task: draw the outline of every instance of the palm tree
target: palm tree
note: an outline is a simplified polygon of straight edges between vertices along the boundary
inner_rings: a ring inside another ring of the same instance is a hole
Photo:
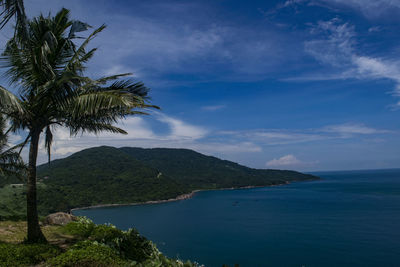
[[[27,38],[17,29],[15,36],[9,41],[0,61],[7,70],[6,74],[11,84],[19,88],[18,96],[13,94],[4,88],[0,88],[0,98],[4,103],[0,105],[1,111],[11,121],[11,131],[27,130],[28,135],[24,143],[29,143],[29,154],[27,188],[27,202],[28,242],[39,242],[45,240],[38,223],[36,195],[36,164],[39,140],[43,132],[45,140],[45,144],[50,161],[50,154],[54,127],[67,127],[72,135],[85,132],[97,133],[103,131],[127,134],[124,130],[118,128],[114,124],[128,115],[139,114],[144,114],[143,109],[157,107],[148,104],[148,90],[143,83],[120,79],[129,74],[121,74],[94,79],[84,76],[85,64],[94,54],[96,48],[87,51],[86,47],[91,39],[104,29],[104,25],[94,31],[78,47],[74,42],[77,33],[86,30],[89,26],[83,23],[69,20],[69,10],[63,9],[53,17],[46,17],[40,16],[31,20],[27,21]]]
[[[15,151],[15,147],[9,147],[8,142],[8,136],[6,131],[5,133],[6,126],[6,122],[4,118],[0,114],[0,176],[9,176],[11,175],[19,177],[25,166],[19,155],[19,153]]]

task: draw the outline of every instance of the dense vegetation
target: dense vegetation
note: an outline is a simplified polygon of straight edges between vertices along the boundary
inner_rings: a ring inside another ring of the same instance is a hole
[[[218,158],[204,155],[189,149],[173,149],[161,148],[149,149],[125,147],[120,149],[140,161],[153,168],[155,168],[191,189],[200,189],[198,188],[210,189],[252,186],[265,186],[269,185],[282,184],[286,182],[316,179],[315,176],[300,173],[295,171],[254,169],[246,167],[230,161],[218,159]]]
[[[171,198],[186,192],[176,181],[164,175],[159,175],[158,171],[145,165],[139,161],[131,157],[119,149],[111,147],[99,147],[101,148],[88,149],[74,154],[64,159],[53,161],[50,165],[46,164],[38,167],[38,176],[48,187],[39,191],[38,201],[41,214],[48,212],[65,211],[75,207],[81,207],[99,204],[116,203],[124,203],[141,202],[149,200]]]
[[[4,241],[0,243],[0,266],[31,266],[39,264],[42,266],[56,266],[60,267],[75,266],[94,266],[98,267],[119,266],[134,266],[138,267],[151,266],[192,267],[199,266],[195,263],[187,262],[185,263],[179,260],[165,257],[156,247],[153,243],[142,236],[134,229],[130,229],[127,231],[122,231],[116,228],[112,225],[96,225],[91,221],[85,218],[79,218],[79,220],[68,224],[65,226],[45,226],[44,233],[51,244],[16,244],[6,236],[1,235],[5,231],[0,231],[0,239]],[[19,227],[17,222],[7,222],[8,225],[1,225],[0,230],[18,228],[16,235],[24,236],[26,233],[21,233],[25,227]]]
[[[279,184],[294,181],[314,180],[318,177],[291,171],[253,169],[232,162],[201,154],[191,150],[183,149],[166,149],[118,148],[102,146],[88,149],[78,152],[66,158],[53,161],[49,164],[45,164],[38,167],[38,193],[39,212],[42,216],[59,211],[67,211],[72,208],[114,203],[130,203],[173,198],[196,189],[212,189],[251,186],[263,186]],[[5,219],[24,218],[24,187],[7,185],[0,189],[0,218]]]

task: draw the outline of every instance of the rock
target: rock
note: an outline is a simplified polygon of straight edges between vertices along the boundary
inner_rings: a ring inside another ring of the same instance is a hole
[[[54,213],[47,216],[44,221],[44,224],[49,225],[64,225],[72,221],[76,221],[77,219],[77,217],[67,213],[61,212],[56,212],[58,213]]]

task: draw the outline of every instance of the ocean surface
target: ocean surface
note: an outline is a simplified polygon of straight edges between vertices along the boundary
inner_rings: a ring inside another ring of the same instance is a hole
[[[162,252],[171,257],[177,257],[184,260],[189,259],[211,267],[220,267],[224,264],[232,266],[239,263],[241,267],[273,266],[400,266],[400,169],[389,170],[314,173],[323,179],[318,181],[295,183],[288,185],[253,189],[208,191],[199,192],[190,200],[150,205],[101,208],[75,211],[74,214],[87,216],[97,223],[111,223],[122,229],[136,228],[145,236],[154,241]]]

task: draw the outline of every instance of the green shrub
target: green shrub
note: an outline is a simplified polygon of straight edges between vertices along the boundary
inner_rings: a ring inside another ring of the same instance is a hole
[[[81,238],[87,238],[91,235],[93,231],[96,226],[91,220],[85,217],[79,217],[77,221],[74,221],[69,223],[62,228],[65,233],[80,237]]]
[[[127,259],[136,261],[137,262],[142,262],[152,257],[156,254],[160,253],[151,241],[148,240],[144,237],[139,234],[137,230],[133,229],[129,229],[128,231],[123,232],[123,236],[116,239],[115,242],[115,247],[123,257]]]
[[[93,230],[90,236],[90,239],[93,240],[106,244],[113,244],[115,239],[120,238],[124,235],[124,232],[118,229],[113,225],[109,224],[104,224],[106,225],[96,225]]]
[[[198,267],[196,263],[187,262],[185,263],[179,260],[169,259],[162,254],[151,241],[140,235],[137,230],[133,229],[126,231],[121,231],[111,224],[97,225],[87,218],[81,217],[78,221],[67,224],[64,228],[65,232],[88,240],[76,243],[69,251],[49,261],[50,266],[125,266],[148,267],[157,266],[180,267]]]
[[[51,258],[55,257],[61,253],[60,249],[54,246],[47,244],[8,244],[4,243],[0,245],[0,266],[28,266],[34,265],[47,260]]]
[[[152,243],[144,237],[139,234],[137,230],[133,229],[129,229],[128,231],[121,231],[111,224],[99,225],[95,225],[91,220],[81,216],[77,221],[71,222],[64,227],[64,232],[77,236],[81,238],[86,238],[106,245],[115,250],[115,252],[123,258],[137,262],[142,262],[152,257],[154,253],[159,253],[158,251]]]
[[[73,267],[77,266],[94,267],[122,266],[129,266],[129,263],[121,259],[115,250],[103,244],[96,242],[86,240],[86,241],[79,242],[73,246],[66,252],[46,262],[46,266],[63,267]]]

